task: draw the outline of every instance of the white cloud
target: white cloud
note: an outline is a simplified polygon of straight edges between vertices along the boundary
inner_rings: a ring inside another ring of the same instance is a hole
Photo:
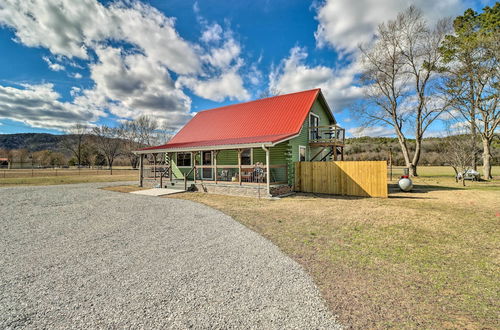
[[[362,137],[366,136],[377,137],[389,137],[394,136],[394,131],[393,129],[381,126],[375,126],[371,127],[357,127],[349,129],[348,128],[348,133],[355,137]]]
[[[96,1],[88,0],[66,2],[62,1],[47,1],[43,0],[23,1],[17,1],[13,0],[3,4],[0,8],[0,22],[15,29],[17,39],[25,45],[32,47],[40,46],[49,49],[52,53],[70,57],[88,58],[87,47],[88,42],[102,40],[105,35],[109,35],[109,30],[104,33],[103,29],[108,29],[113,25],[106,8]]]
[[[185,86],[191,89],[198,96],[215,101],[223,101],[225,97],[229,97],[232,100],[246,100],[250,98],[248,91],[243,86],[243,79],[235,72],[230,72],[225,73],[220,76],[206,80],[201,80],[189,77],[182,77],[178,79],[177,84],[180,86]]]
[[[146,56],[152,60],[163,64],[176,73],[181,74],[195,73],[200,71],[200,60],[198,55],[196,54],[195,47],[180,37],[174,27],[175,19],[166,17],[156,9],[152,7],[136,1],[134,1],[130,7],[120,2],[116,3],[110,7],[111,16],[118,20],[116,23],[119,29],[119,34],[122,39],[130,42],[136,45],[144,52]]]
[[[127,118],[135,118],[141,115],[152,115],[167,122],[172,113],[182,112],[188,114],[190,107],[190,100],[181,90],[177,89],[165,67],[150,60],[142,54],[123,54],[119,48],[108,47],[95,50],[100,62],[90,65],[91,77],[96,83],[94,90],[97,95],[101,94],[100,101],[110,99],[114,102],[110,106],[111,112],[120,117]],[[177,122],[172,124],[182,125]]]
[[[94,0],[81,0],[77,1],[63,0],[56,1],[34,0],[32,1],[11,1],[0,8],[0,23],[14,28],[18,41],[26,45],[33,47],[41,46],[50,50],[53,54],[65,56],[69,58],[76,57],[84,59],[88,58],[88,50],[101,43],[111,40],[121,40],[129,42],[135,45],[149,57],[166,65],[172,70],[180,74],[197,72],[200,68],[199,59],[190,44],[180,37],[174,27],[175,20],[167,17],[154,8],[137,1],[117,2],[107,7]]]
[[[354,76],[357,71],[356,65],[349,65],[343,68],[335,69],[325,66],[320,65],[316,66],[310,66],[304,63],[308,55],[305,49],[297,46],[291,49],[290,56],[282,61],[278,67],[271,72],[270,77],[270,87],[283,93],[294,92],[316,88],[321,88],[333,112],[340,112],[354,100],[362,95],[362,89],[354,85]]]
[[[197,20],[204,29],[201,39],[206,43],[205,48],[200,45],[200,51],[203,50],[200,58],[203,64],[204,69],[204,73],[198,76],[192,75],[185,75],[178,78],[176,84],[178,88],[188,87],[195,94],[200,97],[219,102],[227,98],[231,100],[247,100],[250,96],[244,85],[244,81],[240,73],[240,68],[244,65],[244,61],[241,55],[242,48],[240,44],[234,37],[233,32],[229,27],[225,30],[217,23],[209,24],[206,19],[202,16],[197,1],[193,7]]]
[[[41,58],[48,64],[49,68],[53,71],[60,71],[65,70],[65,67],[62,65],[58,63],[53,62],[47,57],[45,56]]]
[[[247,77],[250,83],[253,85],[257,86],[261,84],[262,80],[262,72],[258,69],[257,64],[258,63],[253,63],[250,67],[248,74],[247,72]]]
[[[82,77],[83,76],[79,73],[76,73],[69,75],[73,78],[77,79],[81,79]]]
[[[205,45],[194,44],[183,39],[175,29],[175,19],[168,17],[151,6],[135,0],[116,1],[106,6],[95,0],[66,0],[48,1],[44,0],[18,1],[12,0],[0,6],[0,24],[12,28],[16,36],[16,41],[30,47],[42,47],[48,49],[57,62],[48,57],[44,58],[51,70],[64,70],[62,63],[81,68],[73,58],[83,60],[89,68],[94,86],[86,90],[74,89],[72,93],[75,109],[93,109],[101,118],[109,112],[121,118],[135,118],[144,114],[155,116],[168,125],[177,128],[190,118],[191,99],[181,89],[188,86],[198,96],[220,101],[226,98],[235,99],[245,99],[249,97],[238,70],[245,63],[241,58],[241,46],[233,37],[231,31],[223,31],[219,24],[206,25],[201,38]],[[173,71],[182,83],[176,84],[172,77]],[[80,72],[69,76],[78,79],[82,78]]]
[[[331,45],[339,52],[351,52],[357,50],[358,44],[368,42],[372,39],[377,26],[381,23],[396,17],[398,13],[407,8],[413,4],[422,10],[426,18],[432,22],[436,21],[440,18],[447,16],[453,16],[464,11],[464,3],[460,0],[443,0],[439,1],[431,0],[379,0],[375,1],[371,0],[326,0],[318,9],[316,18],[319,22],[317,30],[315,34],[318,46]]]
[[[214,24],[207,26],[205,30],[204,30],[200,39],[204,42],[206,43],[219,41],[221,40],[223,31],[221,26],[219,24],[215,23]]]
[[[239,44],[230,36],[224,43],[221,47],[214,48],[210,49],[209,53],[202,56],[203,60],[208,63],[215,68],[225,69],[229,68],[232,64],[241,65],[241,60],[239,56],[241,52],[241,48]]]
[[[87,122],[95,120],[100,113],[99,111],[91,108],[86,108],[70,103],[60,101],[60,95],[53,88],[52,84],[31,85],[25,84],[19,88],[7,86],[0,86],[0,118],[18,121],[34,127],[49,128],[63,130],[69,128],[77,122]]]

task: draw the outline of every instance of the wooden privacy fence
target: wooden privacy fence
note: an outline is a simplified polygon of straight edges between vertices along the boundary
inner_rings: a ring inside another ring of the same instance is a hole
[[[387,176],[387,161],[336,161],[334,162],[295,162],[295,191],[354,196],[384,197],[388,197]]]

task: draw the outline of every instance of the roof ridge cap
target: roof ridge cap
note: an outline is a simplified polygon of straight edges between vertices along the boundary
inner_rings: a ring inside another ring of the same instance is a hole
[[[271,96],[269,97],[258,99],[237,103],[226,105],[219,107],[208,109],[198,111],[197,114],[206,112],[211,111],[227,109],[229,107],[235,106],[238,105],[248,104],[260,101],[281,97],[288,96],[296,94],[310,92],[315,91],[319,91],[322,89],[320,88],[315,88],[313,89],[305,90],[301,91],[284,94]]]

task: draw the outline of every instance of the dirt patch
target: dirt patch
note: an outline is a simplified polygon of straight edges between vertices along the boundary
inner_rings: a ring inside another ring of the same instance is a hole
[[[149,188],[139,187],[135,185],[122,185],[120,186],[113,186],[101,188],[101,189],[111,191],[126,193],[130,193],[130,192],[148,189]]]

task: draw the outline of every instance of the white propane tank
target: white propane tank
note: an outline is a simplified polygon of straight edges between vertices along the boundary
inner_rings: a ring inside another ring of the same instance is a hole
[[[410,192],[413,187],[412,181],[408,178],[401,178],[398,183],[400,189],[405,192]]]

